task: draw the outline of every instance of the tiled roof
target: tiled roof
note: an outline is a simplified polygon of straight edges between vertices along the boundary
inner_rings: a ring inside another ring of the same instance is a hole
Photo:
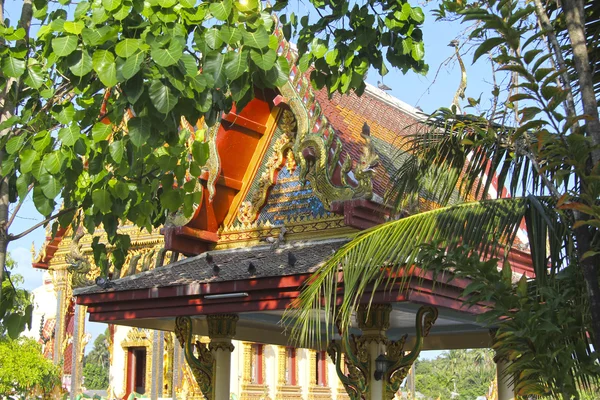
[[[361,97],[352,92],[342,96],[336,92],[329,100],[326,89],[315,91],[315,95],[324,114],[344,144],[341,160],[348,153],[356,163],[361,157],[364,140],[361,136],[362,127],[365,122],[369,125],[373,144],[380,158],[380,164],[376,169],[373,184],[374,193],[380,196],[384,195],[389,184],[389,177],[398,169],[398,161],[401,156],[401,137],[417,132],[419,122],[425,117],[419,110],[407,104],[379,89],[367,83],[367,88]]]
[[[347,239],[316,241],[302,241],[286,244],[274,249],[270,246],[261,246],[215,251],[188,258],[166,266],[119,279],[113,280],[113,287],[105,289],[95,285],[74,290],[75,295],[176,286],[183,286],[195,283],[207,283],[301,274],[314,271],[330,256],[345,243]],[[295,258],[294,266],[290,265],[290,258]],[[251,273],[250,263],[255,269]],[[215,274],[216,265],[219,272]]]

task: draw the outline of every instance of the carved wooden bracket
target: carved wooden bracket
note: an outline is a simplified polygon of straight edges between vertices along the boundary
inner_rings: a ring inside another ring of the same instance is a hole
[[[176,322],[175,333],[184,351],[185,358],[193,374],[196,381],[207,400],[214,400],[214,379],[215,361],[211,352],[205,344],[198,341],[192,343],[193,336],[192,331],[192,323],[191,318],[186,316],[176,318]],[[197,356],[193,353],[195,348]]]

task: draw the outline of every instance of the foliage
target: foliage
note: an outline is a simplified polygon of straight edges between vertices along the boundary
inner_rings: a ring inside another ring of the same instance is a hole
[[[90,234],[101,225],[108,236],[108,243],[93,242],[95,261],[105,275],[111,263],[117,271],[122,267],[131,240],[116,229],[127,220],[149,230],[163,224],[167,214],[179,211],[189,217],[200,200],[199,178],[209,150],[202,133],[181,129],[182,117],[193,124],[202,117],[210,127],[235,105],[239,111],[257,92],[278,87],[288,80],[289,61],[278,55],[277,25],[272,13],[287,7],[287,1],[279,2],[272,8],[263,8],[258,0],[230,1],[97,0],[76,2],[24,1],[21,17],[17,25],[0,15],[0,53],[3,59],[0,70],[0,133],[0,190],[0,252],[5,251],[7,243],[31,231],[5,236],[21,203],[31,192],[36,209],[53,223],[53,233],[70,224],[84,226]],[[313,81],[320,86],[327,85],[331,91],[364,90],[362,77],[371,65],[386,73],[385,60],[392,66],[423,71],[423,42],[419,28],[424,18],[422,10],[403,1],[373,2],[347,10],[348,3],[332,4],[312,1],[317,13],[329,12],[329,16],[315,23],[303,16],[298,41],[301,51],[310,50],[300,63],[305,71],[313,60],[316,66],[332,70],[328,77],[313,72]],[[289,40],[297,30],[298,22],[293,12],[282,27]],[[40,26],[36,37],[29,37],[32,20]],[[8,202],[17,204],[10,219],[7,210]],[[369,8],[378,9],[378,16],[369,15]],[[327,51],[329,43],[336,43],[333,51]],[[332,37],[331,32],[336,23],[340,26]],[[374,43],[355,41],[356,36]],[[63,211],[53,214],[59,203]],[[108,260],[107,246],[112,247]]]
[[[485,349],[475,349],[471,350],[451,350],[443,353],[435,359],[427,360],[418,360],[415,364],[415,389],[429,399],[434,400],[439,398],[450,399],[453,392],[458,394],[457,399],[474,400],[480,396],[485,396],[488,392],[490,385],[495,378],[496,370],[492,351]]]
[[[41,352],[41,346],[31,338],[22,338],[15,340],[5,338],[0,340],[0,359],[3,361],[0,364],[0,394],[4,396],[15,395],[28,397],[40,393],[44,398],[52,392],[57,385],[60,385],[60,368],[44,357]]]
[[[475,42],[474,60],[486,54],[492,63],[494,86],[492,107],[477,114],[457,115],[449,109],[441,109],[422,125],[422,131],[407,138],[405,164],[399,169],[389,199],[399,211],[410,211],[412,215],[360,233],[317,271],[304,289],[295,308],[287,313],[288,321],[295,321],[292,332],[300,342],[310,341],[319,327],[314,317],[325,310],[329,333],[334,320],[345,334],[354,308],[372,289],[395,282],[402,288],[415,266],[430,271],[472,278],[473,283],[465,292],[469,302],[483,306],[493,304],[481,321],[498,330],[494,347],[498,356],[509,360],[519,394],[569,398],[593,391],[600,378],[597,350],[600,346],[600,291],[597,268],[600,252],[600,209],[596,201],[600,196],[600,129],[596,100],[599,91],[590,72],[587,48],[597,49],[597,5],[588,1],[585,13],[582,2],[565,0],[559,9],[544,8],[543,2],[491,1],[478,2],[442,1],[437,16],[476,22],[469,38]],[[515,239],[522,223],[526,223],[529,248],[536,277],[528,280],[524,274],[516,283],[507,255],[519,242]],[[418,213],[422,201],[438,203],[439,209]],[[339,306],[334,293],[342,283],[345,289]],[[504,86],[496,84],[496,74],[508,73]],[[468,100],[473,107],[479,107],[477,99]],[[586,17],[591,31],[585,34]],[[343,273],[343,283],[339,281],[339,267]]]
[[[107,337],[109,333],[107,328],[104,334],[100,334],[95,340],[93,349],[84,358],[83,365],[84,385],[87,389],[96,390],[103,390],[107,388],[109,383],[110,354],[109,350]]]
[[[16,264],[8,254],[6,266],[7,270],[3,276],[0,309],[0,339],[7,335],[15,340],[27,325],[30,329],[33,309],[31,302],[30,294],[25,290],[17,286],[24,281],[20,275],[11,275],[11,270],[15,268]]]

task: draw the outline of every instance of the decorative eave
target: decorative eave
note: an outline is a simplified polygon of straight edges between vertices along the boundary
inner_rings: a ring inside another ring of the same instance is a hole
[[[260,246],[252,248],[217,251],[180,261],[170,265],[113,281],[113,287],[106,289],[94,286],[74,290],[78,304],[86,305],[92,321],[116,323],[129,320],[154,318],[161,319],[187,315],[202,315],[226,312],[231,313],[242,313],[286,310],[298,297],[302,287],[310,278],[315,270],[347,240],[325,240],[318,242],[291,243],[275,249],[268,246]],[[393,287],[382,285],[365,293],[364,302],[409,302],[434,305],[469,314],[479,314],[487,308],[485,303],[465,309],[462,294],[471,280],[463,278],[451,278],[448,274],[435,278],[432,272],[426,272],[416,267],[408,270],[397,277]],[[523,255],[518,255],[513,258],[513,271],[531,271],[531,265]],[[343,281],[341,271],[338,297],[343,295]]]

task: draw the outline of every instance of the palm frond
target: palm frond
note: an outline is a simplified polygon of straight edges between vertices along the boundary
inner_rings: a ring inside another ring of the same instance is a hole
[[[321,345],[322,340],[329,340],[334,323],[339,324],[338,329],[342,332],[348,332],[352,314],[359,303],[369,301],[368,293],[373,293],[384,285],[396,284],[403,271],[415,265],[427,270],[429,266],[420,264],[419,255],[423,246],[435,242],[448,253],[459,248],[469,248],[487,258],[497,257],[502,254],[507,255],[525,216],[540,225],[536,233],[546,232],[550,234],[557,224],[556,215],[538,215],[551,211],[546,198],[535,199],[542,207],[532,206],[533,198],[509,198],[465,203],[421,213],[383,224],[362,232],[339,250],[322,266],[316,271],[302,291],[298,299],[285,314],[283,322],[290,326],[293,339],[302,345]],[[533,256],[540,264],[536,268],[543,270],[548,266],[545,246],[534,248],[544,254]],[[561,257],[552,262],[558,271]],[[547,220],[556,220],[548,226]]]
[[[398,211],[408,208],[407,202],[414,203],[417,197],[445,206],[457,203],[460,199],[477,200],[493,197],[506,197],[505,188],[512,196],[539,195],[544,194],[541,172],[551,179],[554,170],[537,171],[531,160],[531,151],[537,144],[537,138],[527,133],[515,137],[513,129],[493,124],[483,118],[472,116],[457,116],[448,109],[440,109],[433,114],[422,127],[422,131],[406,137],[405,163],[392,176],[393,181],[387,196]],[[496,192],[496,196],[488,196],[492,187]]]

